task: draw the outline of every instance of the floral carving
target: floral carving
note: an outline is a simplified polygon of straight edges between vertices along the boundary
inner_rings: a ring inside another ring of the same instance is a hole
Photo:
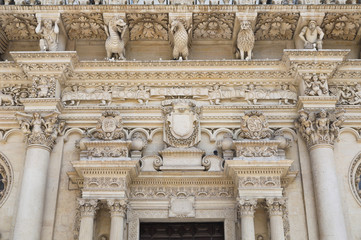
[[[294,32],[296,28],[299,16],[299,14],[291,13],[262,13],[258,14],[255,34],[256,40],[290,40],[293,38]]]
[[[101,118],[98,120],[95,131],[91,133],[91,137],[94,138],[104,140],[114,140],[121,139],[125,136],[124,135],[121,116],[120,116],[119,112],[115,111],[109,111],[111,110],[103,112]]]
[[[157,39],[164,40],[168,40],[168,14],[163,13],[155,14],[147,13],[143,14],[139,13],[134,13],[130,14],[127,14],[127,19],[129,24],[130,32],[130,40],[153,40]]]
[[[234,21],[235,17],[233,13],[194,13],[193,16],[193,27],[194,25],[193,34],[194,38],[199,39],[225,39],[229,40],[232,38],[232,34],[234,25]]]
[[[58,135],[63,133],[65,126],[65,121],[59,121],[58,118],[59,112],[55,112],[41,117],[40,113],[36,112],[31,115],[29,114],[17,112],[16,115],[20,123],[21,130],[22,130],[26,137],[27,143],[30,145],[36,144],[43,145],[51,149],[52,149],[55,143],[56,139]]]
[[[125,185],[124,178],[120,177],[84,177],[83,189],[89,191],[95,191],[107,189],[108,190],[112,190],[116,191],[125,189]]]
[[[103,27],[104,23],[103,18],[101,13],[62,13],[62,17],[68,36],[70,40],[81,39],[99,39],[106,40],[106,34]]]
[[[256,140],[260,139],[269,138],[271,137],[271,131],[269,127],[268,123],[265,117],[262,112],[256,111],[246,111],[244,116],[241,119],[241,130],[240,137],[246,139],[251,139]]]
[[[322,26],[325,32],[325,36],[330,39],[339,40],[349,40],[351,41],[355,39],[356,35],[358,32],[360,25],[361,15],[357,13],[351,14],[328,13],[327,13],[324,19],[323,24]]]
[[[340,128],[344,121],[344,110],[334,111],[327,111],[324,109],[322,109],[318,112],[312,112],[302,109],[299,111],[300,117],[296,120],[295,124],[302,136],[306,141],[309,147],[316,144],[333,144],[335,139],[338,137]]]
[[[33,39],[38,39],[39,37],[35,32],[37,22],[34,14],[1,14],[0,17],[0,23],[9,41],[10,40],[14,40]]]
[[[31,90],[30,88],[30,93],[29,97],[32,98],[51,98],[55,97],[56,80],[55,77],[51,76],[34,76],[33,79],[33,84]]]

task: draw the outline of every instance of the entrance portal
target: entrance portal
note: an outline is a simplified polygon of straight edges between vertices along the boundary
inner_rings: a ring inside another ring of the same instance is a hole
[[[176,239],[181,240],[224,240],[224,222],[210,222],[208,223],[140,223],[140,240],[172,240]]]

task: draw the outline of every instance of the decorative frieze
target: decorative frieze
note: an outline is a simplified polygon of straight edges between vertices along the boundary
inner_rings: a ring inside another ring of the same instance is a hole
[[[85,13],[79,12],[81,13],[63,13],[61,16],[68,36],[70,40],[85,39],[97,39],[106,40],[106,34],[104,28],[104,21],[101,13]]]
[[[249,177],[240,177],[238,180],[238,188],[243,189],[248,189],[267,188],[280,188],[281,186],[281,180],[279,176],[256,176],[252,177],[248,176]]]
[[[35,31],[37,25],[37,21],[35,15],[36,14],[26,14],[28,13],[21,14],[17,13],[19,14],[0,14],[0,23],[5,33],[8,40],[26,40],[30,39],[30,40],[39,38]]]
[[[333,145],[339,134],[340,128],[343,123],[345,119],[344,114],[345,110],[332,111],[328,111],[322,108],[319,112],[309,111],[302,109],[299,112],[300,116],[298,118],[295,122],[296,127],[306,141],[308,146],[310,147],[316,144],[329,144]]]
[[[124,177],[118,177],[112,176],[114,177],[108,176],[98,176],[96,177],[85,177],[84,180],[83,185],[83,189],[87,191],[105,191],[103,190],[110,191],[114,191],[125,190],[126,186]]]
[[[256,40],[292,40],[299,18],[299,14],[295,13],[283,13],[277,12],[279,13],[259,13],[257,17],[257,21],[255,33]]]
[[[231,40],[234,27],[235,16],[234,13],[193,13],[193,37],[196,39],[218,39]]]
[[[42,145],[52,149],[59,134],[62,134],[65,128],[65,121],[59,121],[58,117],[59,113],[58,112],[54,112],[50,114],[42,116],[40,113],[36,112],[31,115],[29,114],[17,112],[16,115],[19,121],[21,129],[25,135],[28,145]]]
[[[324,30],[326,38],[336,40],[347,40],[351,41],[354,40],[360,28],[361,14],[357,13],[348,14],[342,13],[327,13],[323,21],[322,27]]]
[[[130,32],[130,40],[168,40],[168,14],[164,13],[132,13],[127,15],[127,20],[129,24]]]

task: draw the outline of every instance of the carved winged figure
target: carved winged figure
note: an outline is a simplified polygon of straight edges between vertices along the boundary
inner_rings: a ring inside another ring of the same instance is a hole
[[[105,43],[105,46],[107,54],[107,58],[108,60],[112,58],[112,57],[114,53],[115,57],[121,60],[125,60],[125,48],[129,38],[129,28],[124,20],[120,18],[114,18],[109,21],[108,26],[104,25],[104,28],[108,38],[107,39]]]
[[[170,28],[169,34],[169,38],[171,45],[173,49],[173,59],[176,60],[186,60],[188,59],[189,51],[191,45],[192,33],[192,28],[190,25],[187,30],[187,28],[184,23],[180,20],[176,19],[177,20],[172,21]]]
[[[236,58],[240,58],[242,60],[251,60],[252,56],[252,52],[254,45],[255,39],[253,31],[251,26],[251,22],[249,21],[242,21],[240,24],[240,30],[237,36],[237,45]]]

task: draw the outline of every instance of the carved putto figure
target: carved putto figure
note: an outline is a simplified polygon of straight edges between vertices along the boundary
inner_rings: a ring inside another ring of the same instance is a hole
[[[119,112],[108,110],[110,111],[107,111],[103,112],[101,118],[98,120],[95,131],[90,134],[92,138],[94,138],[104,140],[115,140],[122,139],[124,136],[122,121],[121,117],[119,113]]]
[[[240,28],[239,32],[237,36],[237,47],[236,58],[240,58],[242,60],[251,60],[252,56],[252,52],[254,45],[255,39],[253,31],[251,26],[251,22],[249,21],[242,21],[240,24]]]
[[[307,49],[322,49],[322,40],[324,36],[324,34],[321,28],[317,25],[316,21],[312,20],[310,20],[307,26],[304,26],[301,31],[299,35],[299,36],[304,43],[304,48]]]
[[[176,60],[187,60],[189,55],[189,51],[191,43],[192,35],[192,28],[191,26],[187,27],[185,23],[184,24],[182,20],[178,19],[172,21],[170,28],[169,35],[169,40],[173,49],[173,59]]]
[[[334,87],[330,88],[330,91],[332,94],[337,96],[338,102],[339,104],[352,105],[361,104],[361,84],[356,84],[355,86],[343,85],[345,86]]]
[[[58,26],[59,20],[58,18],[54,23],[54,28],[53,25],[53,21],[50,19],[45,19],[43,22],[43,27],[41,18],[38,18],[38,24],[35,30],[35,32],[41,36],[40,42],[39,43],[40,47],[40,51],[57,51],[58,44],[58,40],[59,28]]]
[[[314,74],[312,75],[308,75],[304,76],[304,82],[306,87],[305,92],[306,95],[311,96],[323,96],[328,95],[328,89],[327,76],[324,74],[316,75],[318,74]]]
[[[115,17],[109,21],[108,26],[104,25],[104,27],[107,37],[108,37],[105,43],[105,46],[107,54],[107,58],[108,60],[112,59],[113,55],[115,55],[115,58],[121,60],[125,60],[125,50],[129,37],[129,29],[126,23],[123,19]]]
[[[322,109],[318,112],[310,112],[302,109],[299,111],[300,117],[296,120],[295,124],[306,141],[309,146],[316,144],[326,143],[327,144],[333,144],[335,139],[338,137],[340,128],[345,119],[344,116],[344,110],[334,111],[327,111]]]

